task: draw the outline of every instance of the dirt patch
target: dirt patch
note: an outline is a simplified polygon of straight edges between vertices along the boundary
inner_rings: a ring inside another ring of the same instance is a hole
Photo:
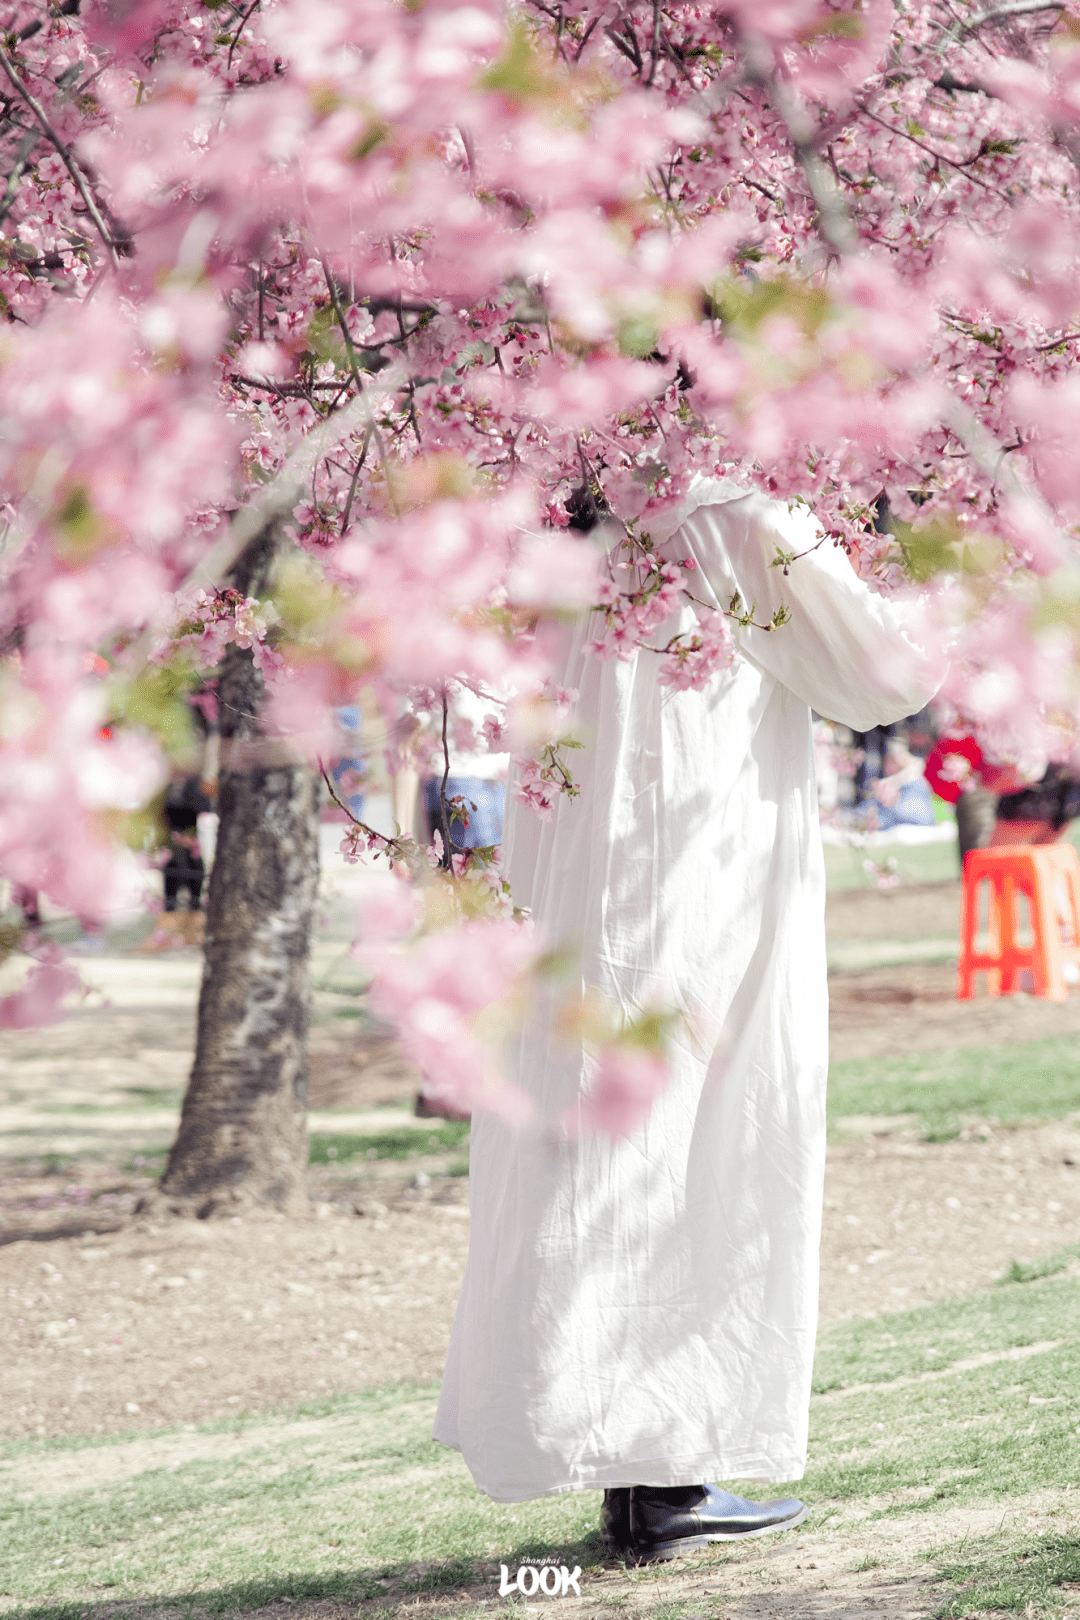
[[[834,1061],[965,1047],[993,1047],[1057,1036],[1080,1035],[1080,991],[1072,993],[1065,1002],[1056,1003],[1025,993],[992,997],[982,994],[964,1002],[956,999],[956,965],[943,962],[900,965],[866,972],[830,974],[830,1057]]]
[[[412,1100],[419,1086],[420,1073],[403,1058],[392,1038],[379,1028],[350,1028],[346,1022],[317,1027],[312,1033],[309,1057],[309,1106],[313,1109],[346,1108],[368,1108]]]
[[[888,890],[866,889],[829,890],[826,901],[826,928],[830,942],[857,940],[878,941],[946,936],[958,940],[962,885],[957,882],[904,884]]]
[[[122,1432],[262,1410],[333,1392],[399,1380],[430,1380],[441,1367],[467,1248],[467,1220],[461,1203],[419,1203],[376,1216],[333,1216],[294,1223],[265,1219],[218,1223],[179,1222],[160,1228],[138,1221],[93,1237],[10,1243],[0,1250],[0,1282],[4,1297],[0,1350],[5,1370],[5,1429],[11,1435]],[[462,1184],[454,1182],[444,1196],[460,1197]]]
[[[823,1226],[821,1292],[823,1321],[906,1309],[933,1299],[954,1297],[994,1282],[1014,1260],[1036,1258],[1080,1243],[1080,1129],[1057,1123],[1034,1129],[999,1130],[978,1141],[937,1144],[882,1140],[833,1146],[829,1153]]]
[[[467,1248],[466,1184],[458,1178],[411,1186],[398,1165],[386,1164],[360,1187],[346,1172],[312,1172],[317,1215],[309,1221],[177,1222],[158,1227],[130,1218],[114,1232],[48,1238],[48,1210],[36,1235],[0,1247],[0,1355],[5,1369],[6,1431],[13,1435],[114,1433],[262,1410],[325,1394],[402,1380],[424,1382],[440,1375]],[[835,1146],[829,1154],[822,1248],[822,1320],[894,1311],[989,1284],[1015,1259],[1045,1255],[1080,1241],[1080,1130],[1057,1126],[994,1133],[986,1141],[931,1144],[882,1141]]]

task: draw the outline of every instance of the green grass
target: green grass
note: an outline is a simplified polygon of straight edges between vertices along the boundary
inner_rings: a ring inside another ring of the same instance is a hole
[[[603,1557],[596,1533],[598,1493],[579,1493],[516,1505],[495,1504],[477,1494],[460,1458],[429,1440],[434,1389],[401,1387],[315,1400],[288,1412],[244,1416],[154,1438],[154,1450],[123,1479],[100,1466],[137,1436],[8,1443],[0,1456],[23,1471],[0,1505],[1,1584],[8,1611],[71,1620],[94,1602],[149,1599],[183,1615],[235,1613],[279,1598],[373,1600],[393,1609],[413,1593],[450,1593],[487,1581],[494,1561],[559,1553],[589,1569]],[[1060,1526],[1033,1536],[1026,1502],[1052,1500],[1080,1477],[1080,1282],[1057,1275],[889,1317],[837,1324],[821,1335],[811,1415],[811,1466],[797,1491],[813,1505],[812,1529],[827,1536],[830,1516],[850,1528],[853,1509],[868,1523],[952,1505],[1001,1504],[1004,1526],[999,1535],[936,1549],[932,1561],[943,1587],[941,1615],[961,1616],[981,1608],[1048,1610],[1062,1582],[1077,1579],[1077,1543]],[[50,1494],[51,1467],[78,1450],[78,1488]],[[243,1441],[225,1454],[220,1438],[231,1432]],[[1049,1346],[1017,1359],[1008,1354],[1032,1345]]]
[[[872,1507],[871,1519],[935,1512],[945,1506],[1002,1505],[1002,1521],[995,1534],[939,1548],[928,1558],[936,1584],[947,1589],[933,1612],[949,1619],[984,1613],[1058,1614],[1062,1584],[1080,1579],[1075,1499],[1066,1494],[1080,1478],[1080,1281],[1058,1276],[1009,1286],[895,1316],[838,1324],[820,1336],[811,1413],[810,1466],[798,1490],[814,1503],[819,1520],[833,1502]],[[1033,1537],[1027,1523],[1032,1502],[1066,1520],[1062,1526]],[[1009,1353],[1040,1345],[1056,1345],[1012,1360]],[[957,1366],[984,1357],[980,1366]]]
[[[347,1164],[354,1161],[404,1161],[448,1154],[452,1155],[447,1167],[447,1174],[458,1176],[468,1174],[468,1145],[469,1123],[465,1121],[432,1122],[430,1128],[407,1127],[371,1133],[336,1133],[314,1132],[309,1137],[309,1165]],[[128,1173],[157,1174],[163,1169],[168,1147],[158,1145],[145,1147],[127,1157],[123,1166]]]
[[[1074,1259],[1080,1256],[1080,1245],[1076,1245],[1051,1255],[1035,1260],[1023,1260],[1013,1259],[1007,1272],[999,1281],[1003,1284],[1024,1283],[1041,1280],[1046,1277],[1054,1275],[1068,1268]]]
[[[1042,1341],[1080,1339],[1080,1284],[1074,1277],[1027,1282],[1024,1286],[1003,1286],[887,1316],[853,1320],[834,1325],[819,1334],[813,1383],[816,1396],[858,1385],[880,1385],[945,1367],[983,1353],[996,1354]]]
[[[160,1593],[199,1593],[199,1606],[214,1611],[253,1606],[274,1596],[363,1598],[381,1595],[380,1579],[413,1591],[453,1588],[475,1573],[474,1560],[574,1548],[579,1562],[596,1560],[596,1493],[516,1506],[497,1505],[479,1497],[459,1457],[429,1439],[435,1392],[426,1388],[393,1390],[333,1399],[246,1427],[250,1446],[227,1460],[210,1457],[150,1468],[123,1482],[107,1482],[52,1498],[40,1494],[12,1502],[0,1512],[4,1591],[52,1614],[77,1595],[126,1599]],[[39,1476],[60,1446],[53,1442],[34,1458]],[[92,1469],[94,1449],[82,1447],[83,1467]]]
[[[935,1610],[941,1620],[951,1620],[979,1612],[1008,1613],[1037,1613],[1058,1610],[1060,1586],[1080,1584],[1080,1540],[1075,1536],[1052,1533],[1038,1538],[1010,1539],[1010,1545],[1003,1550],[1000,1537],[985,1537],[967,1549],[936,1559],[938,1579],[963,1587]]]
[[[992,1291],[898,1316],[842,1325],[824,1335],[817,1362],[811,1422],[811,1464],[804,1487],[815,1500],[885,1499],[880,1511],[888,1514],[952,1502],[1010,1501],[1046,1489],[1063,1489],[1080,1477],[1080,1286],[1072,1276]],[[982,1364],[950,1371],[956,1363],[978,1359]]]
[[[878,863],[893,857],[897,862],[897,871],[901,884],[959,882],[960,868],[957,845],[953,842],[910,846],[895,844],[869,848],[825,845],[824,851],[827,888],[832,891],[856,888],[877,888],[873,877],[864,870],[863,861],[869,857]]]
[[[829,1070],[828,1112],[831,1125],[844,1116],[917,1114],[919,1132],[928,1141],[942,1141],[955,1137],[964,1126],[984,1119],[1007,1125],[1064,1117],[1080,1111],[1080,1040],[1068,1035],[995,1048],[967,1048],[834,1063]]]
[[[870,848],[825,846],[824,852],[827,883],[829,890],[874,887],[874,880],[863,868],[863,860],[868,857],[880,862],[894,856],[897,862],[897,871],[902,884],[948,882],[959,882],[961,871],[957,843],[910,845],[893,844]],[[1073,822],[1065,835],[1065,840],[1080,849],[1080,819]],[[935,813],[939,821],[954,819],[953,812],[935,800]]]
[[[152,1087],[127,1085],[124,1089],[124,1097],[130,1099],[133,1105],[154,1108],[178,1108],[182,1101],[183,1089],[175,1087]]]
[[[430,1130],[411,1127],[366,1134],[336,1133],[312,1133],[309,1139],[309,1164],[345,1163],[355,1159],[374,1160],[402,1160],[445,1153],[459,1148],[468,1139],[469,1121],[446,1121],[432,1124]]]

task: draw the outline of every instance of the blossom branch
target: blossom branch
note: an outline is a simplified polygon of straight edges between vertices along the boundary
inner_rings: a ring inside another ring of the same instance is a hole
[[[28,131],[16,152],[11,168],[8,174],[4,194],[0,202],[0,223],[6,217],[17,197],[20,178],[28,164],[29,157],[42,138],[40,129],[35,128]]]
[[[337,286],[324,253],[320,250],[319,257],[337,321],[342,334],[352,376],[360,398],[366,397],[366,390]],[[377,450],[386,480],[388,496],[395,511],[399,510],[388,465],[385,444],[372,414],[367,425],[375,441]],[[401,323],[401,305],[395,310]]]
[[[401,837],[392,837],[378,832],[354,814],[350,808],[338,795],[321,759],[318,763],[320,774],[333,801],[345,814],[353,825],[369,840],[369,848],[374,842],[382,845],[382,851],[390,860],[400,860],[408,864],[415,861],[416,849],[415,840]]]
[[[896,127],[872,112],[865,105],[860,108],[864,115],[893,135],[907,141],[923,150],[939,164],[944,164],[956,170],[971,181],[983,187],[1006,202],[1010,200],[1000,188],[994,186],[972,171],[970,166],[982,153],[978,152],[964,163],[958,162],[936,151],[926,143],[908,131]]]
[[[118,247],[107,227],[80,169],[73,159],[67,146],[53,127],[41,105],[19,78],[6,51],[0,45],[0,66],[16,91],[25,102],[36,119],[42,131],[53,145],[69,173],[108,253],[115,269],[119,267]]]
[[[839,258],[846,257],[855,246],[856,236],[849,212],[840,191],[832,182],[818,154],[820,134],[814,127],[804,107],[789,91],[773,64],[771,54],[765,42],[756,36],[746,36],[744,40],[746,78],[765,92],[784,125],[796,159],[803,172],[817,211],[818,228],[824,240]]]
[[[348,526],[354,499],[361,471],[363,467],[373,432],[373,426],[370,422],[365,430],[360,450],[351,479],[345,504],[343,509],[340,532],[342,536],[346,533]]]
[[[231,68],[233,57],[236,47],[240,40],[244,28],[248,21],[260,4],[262,0],[252,0],[251,4],[237,23],[226,61],[227,68]]]

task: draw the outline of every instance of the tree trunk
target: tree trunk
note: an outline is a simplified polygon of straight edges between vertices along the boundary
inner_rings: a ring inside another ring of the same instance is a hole
[[[209,887],[204,969],[200,993],[196,1053],[178,1130],[157,1195],[148,1205],[205,1218],[257,1205],[295,1214],[307,1210],[307,1041],[310,1005],[309,951],[318,880],[318,781],[310,767],[294,762],[282,744],[262,737],[258,715],[264,686],[250,653],[230,644],[218,682],[222,761],[218,800],[219,832]],[[276,522],[251,541],[233,571],[233,584],[247,595],[265,592],[282,531]]]

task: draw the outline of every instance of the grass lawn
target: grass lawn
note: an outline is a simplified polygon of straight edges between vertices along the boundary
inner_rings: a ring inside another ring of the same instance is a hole
[[[893,857],[897,862],[897,873],[902,884],[920,883],[959,882],[961,871],[957,843],[950,842],[916,845],[889,844],[870,848],[826,845],[824,851],[827,883],[830,890],[874,887],[874,880],[862,864],[868,857],[879,863]],[[1080,849],[1080,820],[1075,820],[1065,834],[1065,840]],[[934,800],[939,821],[953,819],[952,811]]]
[[[830,1068],[827,1105],[831,1127],[844,1117],[916,1115],[918,1129],[926,1141],[943,1141],[956,1137],[964,1126],[985,1120],[1004,1125],[1038,1122],[1080,1113],[1080,1039],[1064,1036],[993,1048],[966,1048],[833,1063]]]
[[[874,847],[825,845],[824,851],[827,885],[830,890],[875,887],[875,881],[862,864],[867,858],[880,863],[894,857],[897,863],[896,871],[902,884],[958,882],[961,874],[957,845],[954,841],[920,845],[893,844]]]
[[[449,1155],[446,1168],[451,1175],[467,1174],[469,1121],[446,1121],[434,1120],[429,1129],[418,1129],[411,1124],[396,1127],[392,1122],[384,1130],[365,1133],[313,1131],[309,1134],[308,1161],[310,1165],[348,1165],[358,1161],[409,1161]],[[128,1155],[124,1169],[156,1174],[163,1170],[169,1148],[158,1145],[145,1147],[137,1154]]]
[[[0,1516],[0,1610],[58,1620],[76,1620],[92,1605],[134,1602],[142,1614],[167,1603],[170,1614],[238,1613],[280,1599],[335,1598],[392,1612],[419,1595],[459,1595],[462,1614],[491,1592],[492,1563],[548,1554],[591,1570],[604,1559],[596,1533],[598,1496],[591,1492],[512,1506],[494,1504],[476,1493],[459,1458],[429,1440],[434,1389],[394,1388],[327,1399],[289,1411],[150,1435],[9,1443],[0,1450],[4,1495]],[[1061,1275],[995,1289],[895,1316],[838,1324],[821,1336],[811,1416],[811,1465],[798,1490],[813,1506],[811,1529],[823,1539],[854,1518],[871,1528],[958,1504],[1000,1504],[1005,1514],[998,1534],[935,1547],[925,1566],[940,1583],[937,1614],[961,1616],[989,1609],[1050,1614],[1070,1583],[1080,1581],[1075,1489],[1080,1477],[1080,1280]],[[1024,1505],[1049,1500],[1053,1527],[1031,1535]],[[737,1560],[743,1550],[713,1553],[709,1565]],[[687,1606],[669,1603],[661,1620],[676,1620]]]
[[[419,1130],[411,1126],[366,1134],[311,1132],[309,1139],[309,1163],[324,1165],[332,1162],[347,1163],[355,1159],[376,1160],[407,1160],[461,1148],[463,1144],[466,1152],[469,1129],[469,1121],[433,1121],[429,1130]]]

